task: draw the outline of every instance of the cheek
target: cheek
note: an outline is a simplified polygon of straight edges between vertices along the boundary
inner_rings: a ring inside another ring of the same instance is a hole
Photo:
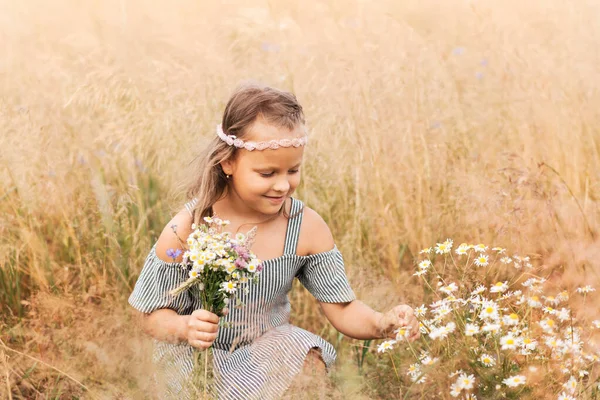
[[[301,177],[300,173],[299,173],[292,176],[289,181],[290,187],[292,190],[296,188],[300,183]]]

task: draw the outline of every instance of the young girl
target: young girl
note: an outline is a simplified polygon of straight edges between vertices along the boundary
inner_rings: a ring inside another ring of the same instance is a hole
[[[333,346],[322,338],[289,323],[290,307],[288,295],[296,277],[319,302],[326,317],[339,332],[356,339],[377,339],[395,336],[394,330],[402,326],[410,327],[411,341],[419,337],[418,323],[410,307],[401,304],[384,314],[376,312],[355,298],[345,274],[342,256],[335,245],[329,228],[317,213],[292,196],[299,183],[306,135],[302,108],[293,94],[266,87],[248,85],[238,88],[227,104],[217,134],[202,155],[195,183],[188,190],[189,203],[166,226],[150,252],[128,303],[143,314],[143,327],[155,340],[154,362],[161,365],[168,393],[177,398],[191,397],[186,388],[193,366],[193,348],[205,350],[212,346],[215,381],[212,394],[221,399],[261,399],[280,398],[306,365],[331,367],[336,356]],[[219,316],[204,310],[193,290],[172,298],[168,292],[188,278],[188,273],[180,267],[181,256],[172,258],[181,245],[173,231],[176,225],[177,236],[185,240],[192,230],[191,225],[203,223],[203,218],[213,214],[231,222],[226,229],[234,234],[258,227],[252,250],[264,265],[258,284],[251,284],[247,293],[238,293],[246,305],[241,308],[231,308],[224,319],[228,326],[219,326]]]

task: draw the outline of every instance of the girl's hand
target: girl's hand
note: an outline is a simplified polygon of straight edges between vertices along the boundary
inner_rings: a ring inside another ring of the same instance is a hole
[[[396,330],[403,327],[409,329],[408,335],[406,338],[411,342],[419,338],[420,336],[419,323],[415,316],[412,308],[407,305],[398,305],[383,315],[379,321],[378,326],[378,331],[382,338],[387,338],[396,339]]]
[[[218,330],[219,317],[215,314],[208,311],[200,309],[201,310],[196,310],[189,316],[186,327],[186,333],[185,335],[189,344],[194,347],[203,350],[208,349],[213,343],[217,336]]]

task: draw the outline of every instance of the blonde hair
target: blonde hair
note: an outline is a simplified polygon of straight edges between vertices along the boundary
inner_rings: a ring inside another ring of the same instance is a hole
[[[228,135],[234,135],[242,140],[247,133],[248,129],[259,116],[270,124],[291,130],[297,126],[305,123],[303,111],[294,94],[269,87],[253,83],[243,85],[237,88],[228,101],[223,114],[222,123],[222,129]],[[193,222],[199,225],[203,218],[212,214],[212,207],[225,193],[228,183],[227,178],[221,167],[221,162],[234,158],[240,150],[233,146],[230,146],[219,138],[215,136],[195,160],[194,171],[198,171],[198,176],[187,186],[186,195],[187,200],[198,199],[193,211]]]

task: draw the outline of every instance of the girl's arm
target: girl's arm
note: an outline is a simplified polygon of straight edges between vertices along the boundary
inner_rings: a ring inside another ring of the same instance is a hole
[[[365,339],[396,338],[394,331],[400,327],[410,327],[408,339],[412,341],[420,336],[418,322],[411,307],[404,305],[399,305],[385,313],[377,312],[359,300],[355,300],[347,303],[333,303],[319,302],[327,318],[338,331],[350,337],[357,339]],[[298,246],[298,253],[318,254],[330,250],[335,244],[330,230],[324,220],[313,210],[306,206]]]
[[[370,339],[395,338],[396,335],[394,331],[400,327],[410,327],[410,333],[408,337],[410,341],[417,339],[420,335],[418,322],[414,315],[412,308],[406,305],[399,305],[384,314],[377,312],[359,300],[355,300],[348,303],[325,303],[321,302],[320,304],[327,318],[338,331],[347,336],[357,339],[365,340]]]
[[[168,309],[160,309],[148,314],[139,313],[139,322],[144,332],[157,340],[172,343],[179,343],[187,340],[187,336],[186,332],[189,315],[179,315],[174,310]]]
[[[152,337],[160,341],[175,343],[186,342],[195,347],[201,349],[205,349],[211,346],[218,334],[218,325],[219,319],[217,315],[206,310],[196,310],[190,315],[179,315],[174,310],[168,309],[160,309],[148,314],[142,314],[141,321],[142,329]]]

